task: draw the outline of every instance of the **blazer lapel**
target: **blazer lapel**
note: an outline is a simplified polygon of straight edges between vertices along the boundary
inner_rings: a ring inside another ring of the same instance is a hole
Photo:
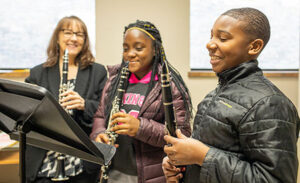
[[[54,96],[57,100],[58,99],[59,91],[60,79],[59,64],[57,63],[54,67],[50,67],[48,71],[48,76],[49,90]]]
[[[89,83],[89,75],[90,71],[89,67],[82,70],[78,66],[78,70],[76,78],[75,89],[73,90],[77,91],[80,96],[84,97],[85,95],[85,90],[86,90]]]

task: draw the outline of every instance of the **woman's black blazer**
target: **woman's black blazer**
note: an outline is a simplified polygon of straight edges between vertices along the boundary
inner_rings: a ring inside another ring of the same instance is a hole
[[[80,96],[85,99],[85,111],[74,110],[73,118],[88,135],[90,134],[93,120],[93,116],[98,106],[104,85],[107,79],[107,72],[104,66],[97,63],[93,63],[93,64],[84,69],[79,69],[76,78],[75,88],[74,90],[79,93]],[[60,84],[60,80],[59,63],[52,67],[45,67],[41,64],[36,66],[30,70],[30,75],[25,80],[25,82],[35,84],[41,86],[45,88],[52,93],[54,97],[58,100],[59,90]],[[47,150],[42,149],[31,146],[27,146],[26,151],[26,179],[30,182],[34,180],[45,156]]]

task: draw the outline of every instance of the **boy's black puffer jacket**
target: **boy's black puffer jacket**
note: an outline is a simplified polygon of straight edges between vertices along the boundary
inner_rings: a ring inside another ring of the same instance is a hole
[[[208,94],[202,102],[198,105],[198,109],[194,123],[193,138],[197,139],[211,147],[206,157],[202,166],[192,165],[188,166],[187,170],[185,183],[248,183],[252,182],[261,183],[267,182],[272,183],[296,183],[298,165],[296,144],[299,132],[299,118],[296,109],[290,100],[275,86],[267,79],[263,75],[256,60],[253,60],[242,64],[235,68],[223,72],[218,75],[219,79],[219,85],[215,90]]]

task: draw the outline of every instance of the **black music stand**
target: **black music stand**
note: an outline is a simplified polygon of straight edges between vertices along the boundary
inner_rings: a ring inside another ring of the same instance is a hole
[[[79,126],[67,113],[59,104],[55,99],[45,88],[25,83],[1,79],[0,80],[0,129],[10,135],[11,138],[15,140],[19,140],[20,160],[20,178],[22,183],[26,183],[25,155],[26,143],[37,147],[62,153],[78,157],[82,159],[102,165],[107,165],[111,160],[115,154],[116,148],[113,146],[92,141],[89,138]]]

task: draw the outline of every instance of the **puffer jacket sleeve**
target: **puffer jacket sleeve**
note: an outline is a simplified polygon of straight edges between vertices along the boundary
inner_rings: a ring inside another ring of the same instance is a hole
[[[239,126],[239,136],[244,156],[240,157],[212,147],[206,156],[203,164],[201,168],[201,176],[208,176],[201,180],[207,180],[207,182],[220,182],[217,180],[222,180],[222,183],[247,183],[251,182],[260,183],[267,182],[278,183],[276,182],[292,183],[296,182],[298,166],[297,153],[297,147],[296,145],[299,132],[299,119],[297,111],[290,101],[286,97],[279,95],[274,95],[263,98],[254,105],[244,117]]]
[[[153,120],[154,116],[151,117],[147,116],[148,117],[143,116],[139,117],[140,121],[140,126],[137,134],[135,138],[145,143],[158,147],[162,147],[166,144],[163,138],[166,134],[166,131],[164,122],[164,118],[161,119],[161,121],[157,121]],[[189,122],[190,116],[189,111],[185,108],[184,104],[183,97],[178,89],[172,81],[172,94],[174,110],[176,118],[177,126],[181,131],[184,135],[189,136],[191,135],[190,121]],[[162,100],[161,90],[156,92],[160,92],[160,94],[157,100],[163,101]],[[162,105],[162,102],[160,102],[161,106],[155,110],[162,110],[162,111],[159,112],[163,112]],[[188,96],[187,92],[185,97],[189,97],[189,94]],[[150,110],[152,109],[148,109],[146,110]]]

